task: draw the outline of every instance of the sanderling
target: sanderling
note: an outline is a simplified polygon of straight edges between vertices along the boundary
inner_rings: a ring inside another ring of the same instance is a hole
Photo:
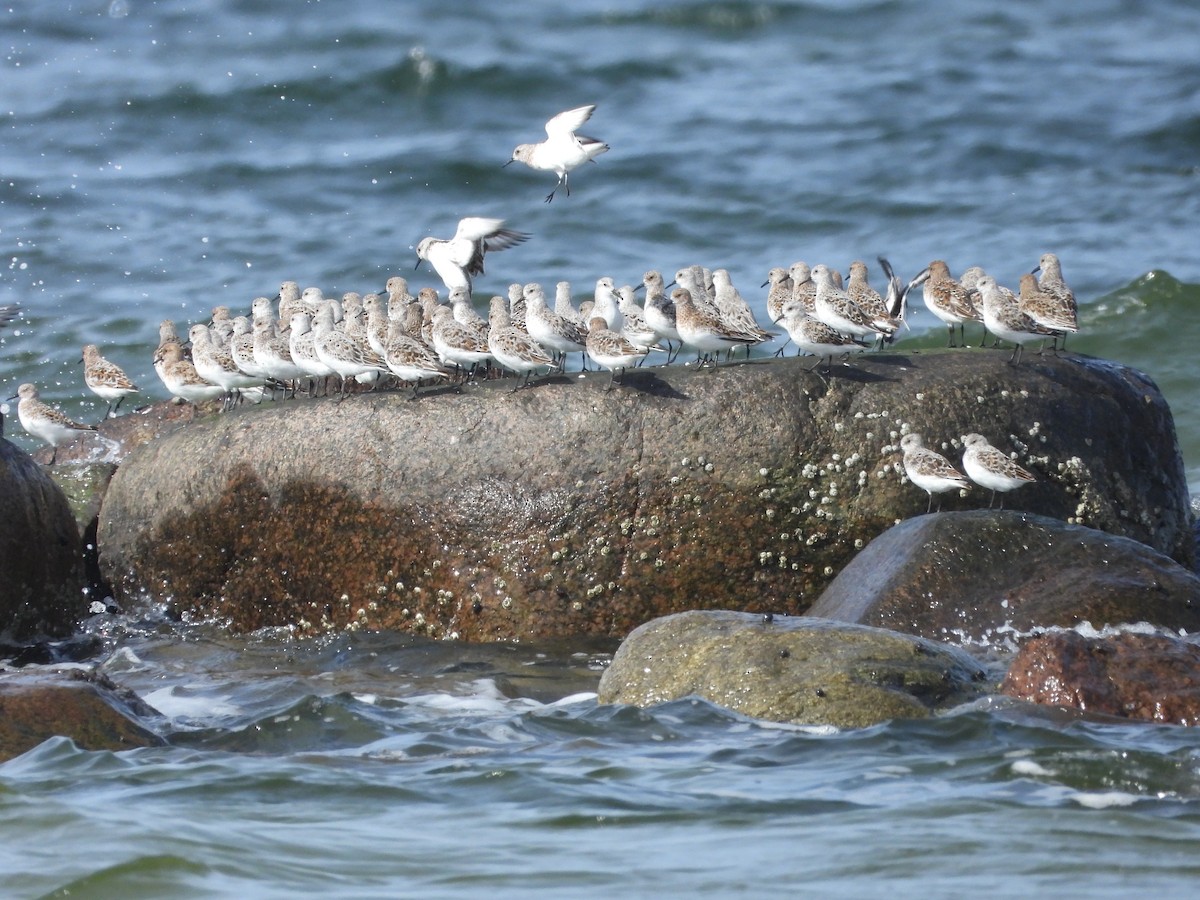
[[[620,309],[619,297],[616,292],[613,279],[606,276],[597,280],[594,295],[594,301],[589,318],[589,331],[591,318],[598,316],[602,317],[611,329],[618,332],[622,330],[624,323],[624,316]]]
[[[228,306],[220,305],[213,308],[209,329],[210,338],[213,344],[220,347],[228,348],[234,331],[234,318]]]
[[[586,332],[586,322],[582,317],[578,309],[576,309],[573,302],[570,282],[565,280],[557,282],[555,295],[554,312],[576,327],[582,333]]]
[[[965,329],[965,321],[981,321],[982,315],[971,303],[967,291],[962,284],[951,276],[947,264],[941,260],[934,260],[917,278],[923,282],[923,298],[926,306],[936,317],[947,324],[949,334],[947,347],[955,347],[954,336],[955,325],[960,326],[960,330]],[[965,347],[965,331],[963,331],[962,340]]]
[[[712,271],[713,289],[713,302],[722,322],[731,330],[757,336],[760,343],[768,341],[775,337],[777,333],[768,331],[759,325],[750,307],[733,284],[727,269],[719,268]],[[748,357],[751,345],[745,345]]]
[[[818,361],[809,369],[813,371],[818,369],[823,359],[828,361],[826,375],[832,372],[832,360],[834,356],[863,351],[867,348],[850,337],[841,333],[808,313],[801,299],[789,299],[775,323],[784,327],[790,338],[798,347],[798,354],[805,353],[816,356]],[[780,349],[776,355],[782,355],[784,347]]]
[[[233,319],[233,332],[229,345],[229,353],[234,363],[239,370],[246,375],[261,379],[260,383],[264,383],[269,376],[265,369],[260,366],[254,354],[254,341],[253,328],[248,318],[244,316],[238,316]]]
[[[526,328],[532,339],[560,359],[568,353],[584,351],[586,334],[575,324],[548,308],[544,291],[539,283],[525,284],[523,290],[526,312]]]
[[[664,351],[659,345],[657,332],[648,324],[643,307],[637,303],[634,288],[629,285],[623,285],[617,292],[619,300],[618,305],[623,318],[621,334],[628,342],[639,349]]]
[[[154,367],[161,380],[163,376],[162,366],[164,357],[168,349],[172,346],[182,348],[182,343],[177,333],[175,323],[167,318],[160,323],[159,332],[159,342],[152,359]]]
[[[246,375],[237,366],[233,359],[230,348],[220,346],[213,342],[209,327],[203,324],[194,324],[189,330],[189,339],[192,345],[193,363],[200,377],[209,382],[220,386],[226,394],[223,410],[232,405],[235,393],[249,388],[262,387],[265,382],[264,378]]]
[[[315,343],[316,336],[311,327],[311,318],[308,313],[300,311],[293,314],[290,321],[289,348],[293,362],[303,370],[304,374],[310,381],[310,394],[315,393],[315,381],[324,381],[336,373],[322,362],[317,354]]]
[[[1001,288],[992,276],[985,275],[976,282],[982,298],[984,325],[995,337],[1015,343],[1015,347],[1009,362],[1014,365],[1019,363],[1025,342],[1054,334],[1021,311],[1011,291]]]
[[[1062,337],[1065,346],[1065,334],[1078,332],[1077,308],[1073,293],[1059,280],[1062,289],[1057,289],[1053,279],[1048,279],[1048,287],[1042,287],[1031,273],[1020,278],[1018,305],[1022,311],[1040,325],[1055,332],[1054,349],[1059,350],[1058,338]],[[1055,261],[1050,265],[1051,271],[1057,270],[1057,259],[1047,253],[1043,258],[1050,257]]]
[[[741,346],[760,343],[758,336],[732,330],[721,321],[714,311],[698,308],[687,288],[678,287],[670,295],[676,309],[676,324],[682,341],[706,356],[712,353]]]
[[[389,319],[395,318],[394,311],[411,303],[415,300],[409,291],[408,280],[402,276],[392,276],[386,281],[385,290],[387,297],[387,315]]]
[[[528,331],[526,323],[526,302],[523,296],[523,285],[517,283],[509,284],[508,293],[508,310],[511,325],[523,331]]]
[[[223,387],[208,382],[199,375],[191,361],[185,358],[182,346],[178,343],[165,345],[161,351],[161,368],[156,365],[161,380],[168,391],[174,396],[195,404],[223,397],[226,392]]]
[[[456,321],[450,308],[438,305],[432,312],[431,344],[441,360],[446,364],[460,367],[472,374],[480,363],[485,363],[492,357],[486,339]]]
[[[429,237],[422,239],[416,249],[418,264],[422,260],[428,260],[448,289],[462,288],[470,292],[473,277],[484,274],[483,262],[486,251],[500,251],[525,241],[530,235],[504,228],[504,219],[469,217],[460,220],[454,237],[448,240]]]
[[[533,144],[522,144],[516,147],[506,166],[518,160],[534,170],[554,171],[559,177],[555,187],[544,200],[549,203],[560,185],[566,189],[566,195],[570,196],[568,173],[609,149],[607,144],[595,138],[577,134],[576,130],[590,118],[597,107],[593,104],[565,111],[554,116],[545,125],[547,140]]]
[[[969,480],[960,472],[941,454],[923,446],[921,435],[914,433],[908,433],[901,438],[900,445],[903,451],[903,465],[907,476],[911,482],[928,493],[927,514],[932,510],[932,497],[936,492],[939,496],[938,510],[940,513],[942,499],[941,494],[950,490],[971,488]]]
[[[893,315],[888,305],[880,294],[869,284],[867,267],[864,262],[857,260],[851,263],[849,269],[850,275],[845,290],[850,299],[865,313],[870,320],[888,323],[888,327],[895,326],[889,334],[886,329],[880,333],[881,340],[894,335],[896,330],[903,324],[903,320]]]
[[[791,299],[793,291],[793,282],[788,270],[781,267],[773,267],[768,273],[767,281],[763,283],[762,287],[768,287],[766,306],[769,317],[773,323],[783,315],[783,308],[787,301]],[[809,273],[806,265],[804,271],[804,279],[809,279]]]
[[[1034,270],[1034,274],[1040,273],[1038,284],[1042,291],[1055,297],[1069,313],[1073,320],[1077,320],[1077,304],[1073,292],[1064,280],[1059,259],[1054,253],[1044,253],[1040,258],[1038,267]]]
[[[988,442],[986,438],[976,433],[972,433],[961,438],[965,448],[963,456],[963,468],[970,479],[977,484],[992,491],[989,508],[993,505],[997,491],[1006,492],[1038,479],[1016,463],[1008,456]],[[1003,509],[1003,496],[1000,509]]]
[[[487,345],[492,356],[500,365],[512,371],[518,376],[514,391],[523,385],[527,385],[533,372],[542,367],[555,365],[555,359],[527,333],[511,325],[505,297],[497,296],[490,301],[489,329],[487,337]]]
[[[338,331],[334,328],[331,309],[327,304],[313,321],[312,326],[315,334],[314,343],[318,358],[340,378],[341,384],[339,402],[347,396],[348,380],[369,373],[386,373],[390,371],[382,358],[371,350],[366,343],[343,331]]]
[[[293,360],[290,348],[290,334],[286,336],[277,333],[273,319],[268,317],[257,317],[253,324],[253,351],[256,363],[260,370],[266,373],[267,378],[283,382],[294,382],[308,374],[307,370]],[[295,396],[294,383],[291,396]]]
[[[278,304],[278,313],[281,320],[289,322],[296,312],[305,311],[301,299],[301,293],[298,283],[294,281],[285,281],[281,283],[279,291],[275,298]]]
[[[666,296],[663,276],[656,270],[649,270],[643,274],[643,284],[646,290],[646,295],[643,312],[647,324],[667,346],[668,355],[667,363],[672,362],[683,344],[678,330],[674,304]],[[671,348],[673,340],[678,346]]]
[[[389,369],[403,381],[413,382],[413,398],[417,398],[421,380],[429,378],[447,378],[451,375],[443,366],[437,355],[429,348],[405,330],[404,323],[398,320],[392,320],[389,324],[384,356]]]
[[[455,318],[459,323],[485,337],[490,327],[489,321],[480,315],[473,305],[471,294],[468,290],[457,288],[450,291],[447,301]]]
[[[58,410],[40,401],[37,387],[30,382],[19,385],[18,393],[8,400],[19,399],[18,416],[22,426],[26,432],[48,444],[53,448],[50,464],[55,463],[57,448],[60,444],[76,436],[81,432],[96,431],[96,426],[77,423]]]
[[[380,356],[384,356],[389,330],[389,321],[386,307],[382,298],[373,293],[367,295],[363,301],[363,308],[366,315],[366,338],[371,349]]]
[[[139,389],[120,367],[101,356],[96,344],[88,344],[83,347],[84,380],[89,389],[98,396],[107,401],[109,405],[104,418],[110,417],[116,410],[125,396],[138,393]]]
[[[815,306],[815,316],[834,329],[852,336],[875,338],[882,334],[894,334],[901,323],[887,315],[885,310],[882,316],[876,312],[865,310],[853,301],[845,290],[837,287],[827,266],[819,264],[812,268],[811,276],[817,287]]]
[[[803,260],[793,264],[789,270],[792,286],[792,298],[800,301],[810,316],[815,316],[815,304],[817,287],[811,276],[811,268]]]
[[[605,390],[611,390],[616,382],[618,369],[623,373],[625,369],[640,362],[649,351],[632,343],[622,334],[611,329],[602,317],[594,316],[590,321],[586,341],[587,354],[597,365],[610,371],[610,381]]]

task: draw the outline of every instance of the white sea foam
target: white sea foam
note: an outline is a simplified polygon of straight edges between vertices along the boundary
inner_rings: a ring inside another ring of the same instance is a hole
[[[1109,791],[1107,792],[1078,792],[1068,795],[1070,799],[1084,807],[1092,809],[1104,809],[1128,807],[1145,798],[1127,792],[1119,791]]]

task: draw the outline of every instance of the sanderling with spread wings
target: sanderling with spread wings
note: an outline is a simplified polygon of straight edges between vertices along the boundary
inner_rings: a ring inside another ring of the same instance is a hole
[[[468,217],[460,220],[455,235],[450,239],[426,237],[417,245],[418,266],[422,260],[428,261],[450,291],[460,287],[470,293],[473,277],[484,274],[483,258],[487,251],[500,251],[525,241],[530,235],[504,228],[504,219]]]
[[[570,193],[568,173],[610,149],[607,144],[595,138],[577,134],[576,130],[590,118],[597,107],[593,104],[565,111],[551,118],[546,124],[547,139],[539,143],[518,145],[514,150],[511,158],[505,165],[520,161],[532,169],[555,172],[559,178],[555,186],[545,200],[549,204],[559,187],[564,187],[568,197]]]
[[[957,489],[970,489],[970,481],[949,462],[943,455],[923,445],[922,437],[914,432],[901,437],[900,446],[903,451],[903,465],[906,475],[913,484],[926,491],[929,496],[926,513],[932,510],[932,498],[935,493],[939,495],[938,511],[940,512],[942,499],[940,494]]]
[[[994,504],[996,492],[1007,492],[1023,485],[1037,480],[1032,474],[1020,466],[1004,453],[989,443],[985,437],[976,433],[972,433],[961,438],[965,448],[963,459],[963,467],[968,477],[977,484],[992,491],[989,508]],[[1000,509],[1003,509],[1003,496]]]
[[[19,385],[18,393],[8,400],[19,399],[18,410],[18,417],[25,431],[48,444],[53,448],[50,464],[55,462],[58,446],[65,441],[76,436],[81,432],[96,431],[96,426],[77,423],[58,410],[41,401],[37,387],[32,382]]]

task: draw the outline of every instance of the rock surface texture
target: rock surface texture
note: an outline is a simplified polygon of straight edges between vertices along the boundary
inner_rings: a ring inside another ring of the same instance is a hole
[[[45,470],[21,449],[0,437],[0,638],[16,642],[43,636],[54,637],[68,634],[87,611],[82,549],[79,532],[65,497]]]
[[[1173,724],[1194,726],[1200,724],[1200,645],[1161,634],[1123,633],[1107,637],[1086,637],[1074,631],[1045,633],[1024,643],[1012,663],[1001,687],[1001,693],[1042,704],[1074,708],[1094,713]]]
[[[937,639],[978,641],[995,639],[1000,629],[1028,632],[1035,626],[1071,627],[1086,621],[1098,628],[1110,624],[1147,622],[1167,628],[1200,631],[1200,577],[1168,557],[1136,541],[1030,513],[986,510],[918,516],[892,528],[873,541],[839,574],[808,612],[812,615],[884,627]]]
[[[824,377],[806,371],[809,360],[760,361],[699,371],[678,366],[627,372],[626,384],[606,393],[609,375],[559,376],[510,394],[511,380],[429,392],[412,401],[406,391],[271,403],[199,420],[132,451],[112,479],[98,521],[102,571],[121,598],[165,602],[178,614],[220,619],[240,630],[282,624],[309,630],[371,627],[480,640],[591,633],[618,636],[657,616],[691,608],[726,608],[801,614],[863,545],[901,520],[925,511],[926,495],[903,479],[898,438],[910,429],[957,461],[961,435],[979,431],[1039,479],[1008,496],[1007,505],[1137,539],[1186,563],[1194,552],[1186,485],[1169,410],[1155,386],[1135,370],[1100,362],[1034,357],[1010,367],[1004,352],[975,351],[869,356]],[[946,496],[943,509],[972,509],[987,505],[986,490]]]
[[[800,724],[860,728],[893,718],[922,718],[939,708],[960,703],[981,691],[987,672],[968,655],[949,646],[890,631],[808,617],[765,616],[728,611],[691,611],[660,618],[640,626],[622,643],[599,685],[599,702],[648,706],[693,695],[755,718]]]

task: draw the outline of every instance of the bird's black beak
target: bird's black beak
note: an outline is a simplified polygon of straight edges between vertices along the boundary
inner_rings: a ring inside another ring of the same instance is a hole
[[[645,289],[645,283],[641,283],[634,287],[634,293]]]
[[[1030,274],[1036,274],[1040,273],[1041,269],[1041,265],[1040,264],[1032,270]]]
[[[769,280],[763,282],[760,286],[760,288],[767,287],[768,284],[770,284],[770,279],[767,279]]]
[[[504,168],[511,164],[512,162],[516,161],[515,157],[503,164],[501,168]]]
[[[415,265],[414,266],[414,271],[419,268],[420,264],[422,260],[418,257],[418,259]]]

